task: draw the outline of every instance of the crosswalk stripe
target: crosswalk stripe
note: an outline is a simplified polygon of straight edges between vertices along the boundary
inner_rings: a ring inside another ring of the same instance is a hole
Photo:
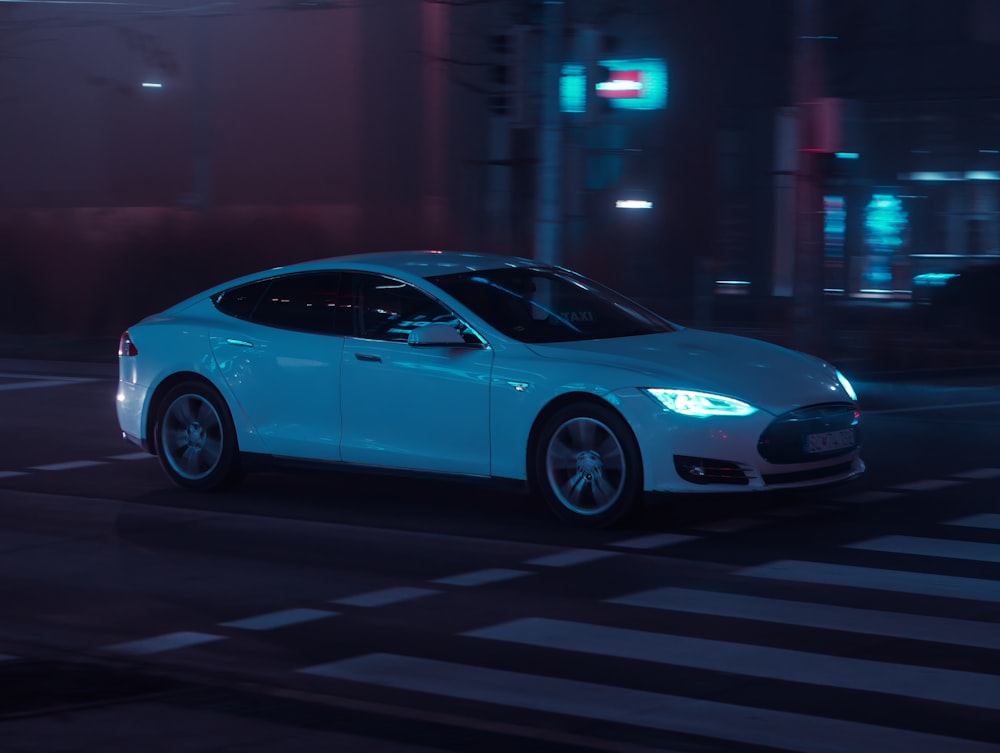
[[[111,456],[107,459],[128,461],[135,460],[155,459],[154,455],[148,452],[134,452],[132,453],[120,454]]]
[[[568,567],[595,561],[619,555],[621,553],[604,550],[579,549],[573,549],[528,560],[523,564],[545,567]]]
[[[742,576],[885,591],[899,592],[947,598],[966,599],[1000,603],[1000,588],[995,580],[873,568],[829,563],[792,560],[779,560],[760,565],[743,568],[735,571],[736,575]]]
[[[105,650],[117,653],[139,656],[158,653],[220,640],[225,636],[188,631],[182,631],[108,646]]]
[[[340,614],[334,611],[303,608],[294,608],[221,623],[222,626],[257,631],[265,631],[300,623],[336,616]]]
[[[592,683],[392,654],[371,654],[300,669],[308,674],[442,696],[596,720],[807,753],[884,753],[888,750],[905,750],[909,753],[995,753],[995,744],[869,724]]]
[[[960,485],[961,482],[951,479],[926,479],[912,482],[901,483],[892,487],[894,489],[906,491],[935,491]]]
[[[89,460],[84,460],[80,461],[73,461],[58,463],[44,465],[32,466],[32,470],[57,471],[68,470],[72,470],[106,464],[105,461]]]
[[[613,542],[609,545],[617,547],[632,549],[650,549],[682,543],[698,539],[698,537],[689,535],[666,533],[651,534]]]
[[[946,521],[948,525],[973,527],[997,529],[1000,529],[1000,514],[992,513],[983,513],[957,519],[950,521]]]
[[[984,562],[1000,562],[1000,545],[988,543],[898,535],[888,535],[846,545],[850,548],[901,554],[909,554],[930,557],[969,560]]]
[[[1000,676],[870,660],[667,634],[546,618],[523,618],[467,632],[463,635],[526,645],[651,662],[763,678],[865,691],[1000,710]]]
[[[489,568],[461,574],[439,578],[431,581],[438,584],[470,587],[488,584],[521,577],[532,574],[528,571],[505,568]]]
[[[856,608],[808,602],[802,602],[672,587],[664,587],[608,599],[608,603],[662,610],[735,618],[868,635],[874,635],[1000,650],[1000,631],[995,623]]]
[[[29,381],[15,382],[0,384],[0,391],[43,388],[58,386],[64,386],[89,382],[98,381],[94,379],[62,378],[53,378],[33,377],[24,375],[29,377]]]
[[[414,599],[439,593],[437,589],[401,586],[363,593],[331,600],[330,602],[345,605],[372,608]]]
[[[972,480],[985,480],[1000,477],[1000,468],[982,468],[958,473],[952,475],[960,478]]]

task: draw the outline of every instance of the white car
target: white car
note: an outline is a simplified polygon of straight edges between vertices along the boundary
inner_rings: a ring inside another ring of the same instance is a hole
[[[585,524],[608,527],[636,508],[645,492],[747,492],[835,484],[861,475],[860,416],[853,387],[837,369],[817,358],[758,340],[681,327],[580,274],[527,259],[457,252],[407,251],[345,256],[262,271],[215,287],[132,325],[120,338],[117,414],[123,436],[158,456],[167,475],[179,486],[209,491],[233,485],[247,468],[289,462],[523,481],[561,517]]]

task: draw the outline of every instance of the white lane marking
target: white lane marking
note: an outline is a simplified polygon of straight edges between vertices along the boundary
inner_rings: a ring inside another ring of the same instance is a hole
[[[837,498],[835,501],[843,503],[854,504],[864,504],[885,501],[903,496],[902,492],[882,491],[872,490],[874,491],[866,491]]]
[[[995,744],[849,721],[685,697],[586,682],[389,654],[371,654],[298,670],[303,673],[387,687],[601,721],[807,753],[884,753],[889,750],[905,750],[909,753],[995,753]]]
[[[948,525],[974,527],[983,528],[1000,529],[1000,514],[992,513],[982,513],[945,522]]]
[[[60,376],[49,374],[30,374],[11,372],[0,372],[0,378],[13,379],[46,380],[55,380],[64,381],[68,383],[83,383],[99,381],[101,379],[94,377],[80,377]]]
[[[156,458],[153,454],[146,452],[134,452],[125,454],[109,456],[108,459],[126,461],[148,459]]]
[[[224,636],[195,632],[182,631],[105,647],[105,651],[134,655],[145,655],[164,652],[224,639]]]
[[[222,626],[257,631],[265,631],[287,626],[330,617],[337,616],[338,612],[324,610],[301,608],[293,608],[222,623],[218,623]]]
[[[525,561],[523,564],[546,567],[567,567],[616,556],[622,553],[603,550],[579,549],[573,549]]]
[[[31,466],[31,470],[56,471],[70,470],[106,464],[106,461],[81,460],[83,461],[73,461],[44,465]]]
[[[958,486],[962,482],[951,479],[927,479],[918,481],[911,482],[893,485],[891,488],[906,491],[933,491]]]
[[[1000,478],[1000,468],[981,468],[953,474],[955,477],[972,480],[980,480]]]
[[[503,568],[493,568],[469,572],[463,574],[436,579],[430,582],[444,585],[465,586],[475,586],[508,580],[532,574],[526,571]]]
[[[644,550],[674,545],[697,539],[699,537],[687,535],[667,533],[653,534],[628,539],[612,543],[611,546],[623,548]]]
[[[109,456],[104,460],[90,460],[70,461],[59,463],[31,466],[29,470],[48,471],[59,471],[70,470],[107,464],[108,460],[123,461],[149,459],[156,458],[152,454],[145,452],[137,452],[120,455]],[[26,471],[0,471],[0,479],[28,475]]]
[[[700,524],[689,526],[695,530],[716,533],[730,533],[745,530],[755,526],[760,525],[766,521],[758,518],[742,518],[736,517],[725,519],[720,521]]]
[[[331,603],[362,607],[377,607],[389,604],[401,602],[439,593],[437,589],[410,587],[394,587],[331,600]]]
[[[1000,709],[1000,676],[923,666],[910,665],[652,632],[554,619],[528,617],[466,632],[462,635],[536,647],[540,647],[762,678],[894,695],[988,709]]]
[[[101,381],[95,378],[61,377],[56,377],[45,375],[37,375],[0,373],[0,378],[17,379],[23,381],[0,383],[0,391],[6,391],[63,386]]]
[[[1000,545],[987,543],[900,535],[888,535],[845,545],[850,548],[901,554],[907,554],[930,557],[1000,563]]]
[[[946,598],[967,599],[1000,603],[1000,589],[994,580],[892,570],[817,562],[789,560],[781,560],[736,570],[734,575],[875,590],[898,592]]]
[[[840,606],[671,587],[663,587],[605,600],[610,603],[646,608],[734,618],[833,630],[868,635],[875,635],[1000,650],[1000,631],[995,623]]]
[[[919,406],[899,408],[875,410],[868,410],[864,411],[864,415],[881,415],[897,413],[916,412],[985,407],[1000,406],[1000,402],[996,401],[985,401],[983,402],[974,402],[950,404],[943,404]]]

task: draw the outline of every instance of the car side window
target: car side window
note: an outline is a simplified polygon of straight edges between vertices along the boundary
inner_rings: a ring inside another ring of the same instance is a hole
[[[269,285],[257,304],[250,317],[255,323],[280,328],[323,334],[337,334],[338,299],[340,279],[339,272],[308,272],[271,278]]]
[[[270,285],[271,280],[263,280],[228,289],[213,296],[213,302],[218,310],[228,315],[243,319],[251,319],[254,311],[262,295]]]
[[[408,283],[375,274],[358,273],[351,275],[350,285],[355,335],[368,339],[405,342],[413,330],[431,323],[443,323],[453,326],[463,333],[467,328],[456,315],[436,300]]]

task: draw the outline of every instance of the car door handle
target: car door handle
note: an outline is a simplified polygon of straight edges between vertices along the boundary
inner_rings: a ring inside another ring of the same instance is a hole
[[[381,358],[377,355],[357,353],[356,352],[355,356],[357,360],[369,362],[374,362],[381,363]]]
[[[243,339],[230,337],[226,339],[226,343],[231,345],[250,348],[254,347],[254,343],[250,341]]]

